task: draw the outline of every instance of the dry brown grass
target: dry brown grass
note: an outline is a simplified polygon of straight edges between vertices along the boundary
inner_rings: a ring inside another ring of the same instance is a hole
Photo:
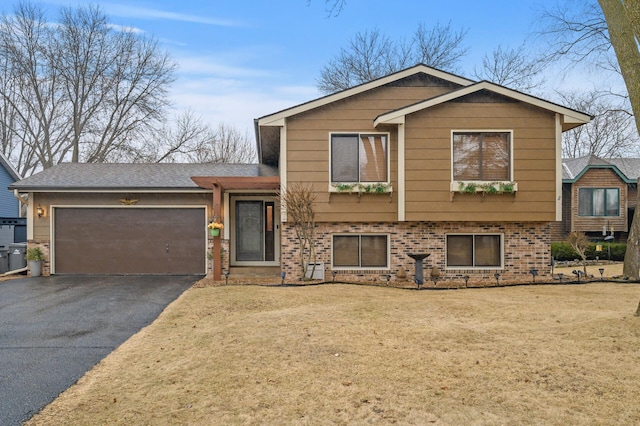
[[[633,316],[640,297],[640,285],[599,283],[593,284],[430,291],[347,285],[284,287],[226,286],[192,288],[166,309],[159,319],[126,342],[32,420],[29,425],[88,424],[360,424],[377,423],[461,425],[497,424],[640,424],[640,318]]]

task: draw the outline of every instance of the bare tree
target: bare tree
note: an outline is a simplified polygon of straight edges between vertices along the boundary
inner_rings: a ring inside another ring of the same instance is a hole
[[[586,235],[582,232],[575,231],[570,233],[568,237],[568,241],[576,253],[582,258],[583,271],[586,277],[587,272],[586,267],[586,250],[589,244],[589,241]]]
[[[172,120],[150,133],[137,144],[132,150],[121,150],[115,155],[110,157],[108,161],[121,162],[171,162],[216,163],[255,163],[257,159],[254,143],[247,132],[243,132],[225,123],[219,123],[217,128],[213,128],[190,110],[179,114]]]
[[[628,105],[624,104],[620,105],[620,100],[607,93],[603,93],[596,90],[586,92],[573,92],[559,93],[563,104],[581,111],[588,111],[595,116],[591,122],[563,133],[563,141],[562,148],[563,158],[576,158],[592,154],[604,158],[638,156],[640,152],[640,139],[635,127],[633,114],[629,110]]]
[[[453,31],[450,24],[444,25],[438,24],[429,30],[421,23],[409,41],[403,40],[396,43],[376,29],[357,33],[346,48],[341,48],[340,52],[321,69],[320,76],[318,80],[318,89],[324,93],[332,93],[352,87],[381,77],[419,63],[452,72],[457,70],[460,61],[467,52],[467,48],[462,45],[468,30]]]
[[[337,17],[341,13],[343,9],[346,5],[346,0],[324,0],[328,17]],[[311,4],[311,0],[307,0],[307,5]]]
[[[17,6],[13,15],[4,14],[0,20],[0,77],[0,104],[7,109],[0,117],[3,121],[1,127],[7,129],[1,133],[3,150],[18,166],[20,172],[25,176],[40,168],[48,168],[62,161],[103,162],[123,151],[133,151],[137,148],[133,142],[160,123],[168,102],[167,91],[174,78],[175,65],[165,52],[160,51],[156,41],[139,36],[129,29],[114,30],[104,13],[97,7],[62,8],[58,22],[49,24],[41,7],[28,3],[22,3]],[[21,150],[7,148],[21,146]]]
[[[499,46],[492,51],[491,54],[485,54],[482,60],[482,68],[474,68],[474,74],[477,79],[490,81],[497,84],[521,91],[528,92],[532,92],[544,84],[544,79],[540,76],[546,66],[546,62],[543,58],[533,57],[528,54],[524,43],[517,48],[511,48]]]
[[[293,227],[299,247],[299,254],[301,279],[310,279],[315,271],[316,255],[316,243],[315,234],[316,230],[314,205],[315,201],[315,193],[311,184],[299,183],[290,183],[287,187],[283,187],[280,191],[279,195],[281,203],[287,212],[287,220]],[[311,271],[308,269],[311,264]]]

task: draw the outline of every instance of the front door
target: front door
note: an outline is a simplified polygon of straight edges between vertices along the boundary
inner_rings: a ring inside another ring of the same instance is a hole
[[[276,237],[275,239],[277,225],[275,219],[275,202],[263,200],[241,200],[239,199],[235,201],[235,247],[233,259],[237,262],[274,262],[276,250]]]

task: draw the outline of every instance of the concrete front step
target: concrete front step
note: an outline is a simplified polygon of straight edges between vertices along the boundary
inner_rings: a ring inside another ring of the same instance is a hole
[[[230,276],[237,277],[259,277],[280,278],[281,270],[279,266],[260,267],[250,266],[236,266],[229,269]]]

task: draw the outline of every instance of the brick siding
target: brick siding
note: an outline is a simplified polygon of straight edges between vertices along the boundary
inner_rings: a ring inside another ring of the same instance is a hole
[[[346,281],[384,281],[387,274],[391,275],[391,280],[396,280],[398,271],[402,267],[406,271],[408,280],[413,280],[414,260],[408,257],[408,253],[431,253],[424,262],[425,280],[429,280],[430,269],[437,266],[441,274],[441,279],[462,281],[465,275],[469,275],[469,283],[495,281],[494,273],[499,272],[501,281],[510,282],[523,282],[531,280],[530,269],[538,269],[540,278],[550,280],[550,223],[486,223],[452,222],[444,223],[422,222],[404,222],[400,223],[328,223],[319,225],[317,235],[317,262],[323,262],[325,266],[325,280],[331,280],[331,236],[335,233],[373,233],[390,234],[390,268],[385,270],[341,270],[337,272],[339,279]],[[446,235],[450,233],[498,233],[504,235],[504,267],[500,269],[483,270],[473,269],[447,269],[445,263]],[[287,223],[283,223],[281,243],[281,268],[290,277],[300,279],[299,250],[293,227]]]

